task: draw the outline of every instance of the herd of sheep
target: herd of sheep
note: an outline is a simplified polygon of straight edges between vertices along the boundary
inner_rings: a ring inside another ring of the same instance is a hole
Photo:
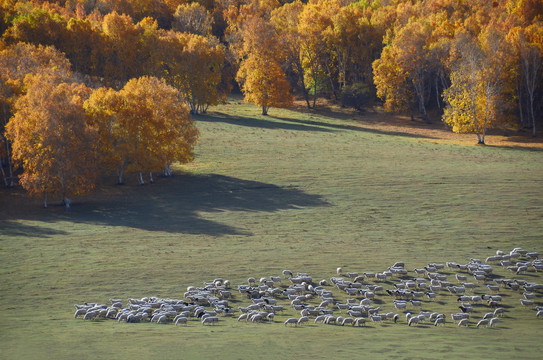
[[[454,262],[430,263],[425,267],[408,270],[403,262],[398,262],[380,272],[346,272],[340,266],[333,277],[317,281],[307,274],[283,270],[282,275],[258,278],[250,277],[246,283],[233,288],[229,280],[217,278],[201,287],[189,286],[182,299],[147,297],[139,299],[129,298],[125,304],[119,299],[110,299],[108,304],[91,303],[77,304],[74,317],[86,320],[111,319],[126,323],[147,322],[162,324],[188,325],[197,321],[204,325],[215,325],[229,318],[252,323],[279,322],[287,326],[302,326],[306,323],[363,326],[370,322],[377,324],[385,322],[415,326],[422,324],[441,326],[450,323],[460,327],[494,327],[510,312],[514,311],[513,306],[502,303],[502,297],[516,297],[518,305],[533,313],[538,318],[543,318],[543,303],[539,301],[543,294],[543,284],[527,281],[525,274],[543,271],[543,263],[536,252],[530,252],[520,248],[515,248],[509,252],[498,251],[484,260],[473,259],[463,264]],[[449,314],[426,310],[432,306],[436,300],[457,302],[456,311]],[[493,273],[496,266],[507,273],[507,278]]]

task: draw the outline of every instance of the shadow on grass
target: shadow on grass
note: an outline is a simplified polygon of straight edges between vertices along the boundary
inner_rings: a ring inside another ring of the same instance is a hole
[[[259,117],[253,117],[231,116],[227,114],[219,112],[214,112],[210,114],[200,115],[193,116],[195,120],[203,122],[220,122],[240,126],[268,129],[275,129],[301,131],[310,131],[331,132],[335,130],[326,128],[317,124],[300,124],[291,119],[284,119],[273,117],[269,117],[270,120]],[[272,119],[285,120],[283,121],[277,121]]]
[[[415,138],[435,139],[435,137],[425,135],[408,133],[404,132],[394,131],[387,131],[375,129],[367,128],[362,126],[358,126],[345,124],[334,124],[320,121],[310,120],[304,120],[288,118],[274,117],[273,118],[283,121],[286,121],[307,126],[311,126],[316,127],[323,129],[337,130],[342,131],[356,131],[375,134]]]
[[[392,131],[386,131],[346,124],[335,124],[322,121],[297,119],[274,116],[269,116],[265,119],[261,117],[251,117],[233,116],[219,112],[215,112],[207,114],[194,116],[196,120],[204,122],[221,122],[233,125],[269,129],[276,129],[300,131],[316,131],[325,132],[348,131],[355,131],[383,135],[388,135],[415,138],[435,139],[434,137],[423,135]]]
[[[48,209],[34,209],[25,212],[28,205],[17,210],[18,206],[14,206],[12,211],[3,216],[7,225],[0,227],[0,235],[15,235],[41,237],[64,233],[60,230],[21,225],[13,220],[35,220],[51,222],[66,221],[77,223],[116,226],[174,233],[221,235],[251,235],[248,229],[231,225],[234,221],[227,224],[205,218],[205,212],[213,218],[213,213],[228,212],[272,212],[280,210],[301,208],[327,205],[320,195],[308,194],[294,187],[282,187],[272,184],[215,174],[200,175],[177,174],[173,178],[159,179],[156,184],[143,186],[137,185],[107,186],[96,192],[92,196],[74,201],[71,211],[67,212],[62,207],[52,206]],[[232,219],[236,215],[227,214]]]
[[[19,236],[37,238],[48,238],[52,236],[59,235],[67,235],[68,233],[64,231],[60,230],[53,229],[41,226],[36,226],[27,224],[23,224],[13,221],[5,220],[7,221],[0,221],[0,235],[10,237]]]

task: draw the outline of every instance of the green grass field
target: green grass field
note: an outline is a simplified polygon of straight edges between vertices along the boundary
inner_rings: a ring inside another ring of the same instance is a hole
[[[468,262],[470,258],[486,258],[498,249],[508,251],[517,246],[543,253],[543,153],[539,148],[501,147],[451,143],[429,135],[398,132],[367,126],[376,122],[380,115],[352,116],[346,113],[310,112],[271,109],[269,117],[258,116],[260,110],[233,98],[228,104],[212,108],[208,114],[196,117],[201,136],[194,164],[176,168],[176,177],[157,180],[154,185],[138,186],[135,176],[124,186],[114,186],[114,178],[104,180],[104,186],[90,197],[75,199],[71,213],[56,205],[44,210],[39,199],[27,199],[22,192],[0,189],[0,358],[5,359],[207,359],[215,356],[227,359],[309,358],[466,359],[541,359],[543,319],[536,319],[534,310],[520,307],[520,293],[502,291],[507,314],[497,328],[457,328],[449,320],[445,327],[424,326],[408,327],[402,314],[401,324],[370,325],[362,328],[315,325],[285,329],[284,318],[300,315],[290,308],[273,323],[255,324],[235,321],[235,317],[221,319],[219,326],[205,327],[195,320],[186,327],[145,323],[135,324],[74,319],[74,304],[86,301],[106,303],[110,297],[125,299],[152,296],[181,298],[188,285],[198,286],[217,277],[230,279],[234,287],[252,277],[280,275],[283,269],[308,273],[316,280],[334,276],[339,265],[347,272],[382,271],[397,261],[404,261],[409,270],[433,262]],[[448,313],[457,311],[456,297],[443,293],[437,302],[425,301],[423,309]],[[393,311],[391,298],[381,294],[377,299],[385,311]],[[517,278],[543,283],[543,276],[531,271]],[[247,305],[249,301],[237,294],[233,306]],[[498,276],[518,277],[495,266]],[[486,309],[478,305],[474,318],[482,316]],[[347,297],[334,289],[340,301]],[[535,302],[543,306],[541,292]],[[476,293],[486,292],[482,283]]]

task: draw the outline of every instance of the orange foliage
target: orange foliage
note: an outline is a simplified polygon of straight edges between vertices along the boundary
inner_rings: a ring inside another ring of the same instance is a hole
[[[89,126],[83,108],[83,102],[91,90],[83,85],[73,83],[55,83],[43,75],[27,76],[28,90],[25,95],[19,98],[15,105],[15,113],[7,126],[7,137],[11,141],[14,161],[22,166],[23,172],[20,177],[20,182],[30,195],[61,197],[69,207],[71,196],[88,194],[95,186],[98,173],[95,167],[97,154],[93,145],[96,130]]]

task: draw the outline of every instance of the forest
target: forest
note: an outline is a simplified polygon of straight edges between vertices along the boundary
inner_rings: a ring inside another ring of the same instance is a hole
[[[430,123],[429,114],[435,114],[455,132],[475,133],[479,144],[484,144],[488,129],[505,126],[529,130],[534,137],[541,120],[543,100],[543,3],[539,0],[488,1],[484,0],[312,0],[308,1],[248,0],[90,0],[46,1],[0,0],[0,101],[2,108],[0,127],[0,166],[4,185],[11,188],[18,182],[29,194],[43,198],[61,198],[69,208],[72,196],[88,194],[97,186],[99,176],[115,174],[121,185],[127,173],[137,174],[141,184],[155,173],[170,175],[170,164],[191,162],[199,133],[189,114],[199,114],[224,101],[230,92],[241,90],[246,101],[259,106],[265,116],[270,108],[289,107],[297,97],[310,109],[315,108],[320,97],[361,110],[369,104],[381,103],[386,111],[403,113]]]

